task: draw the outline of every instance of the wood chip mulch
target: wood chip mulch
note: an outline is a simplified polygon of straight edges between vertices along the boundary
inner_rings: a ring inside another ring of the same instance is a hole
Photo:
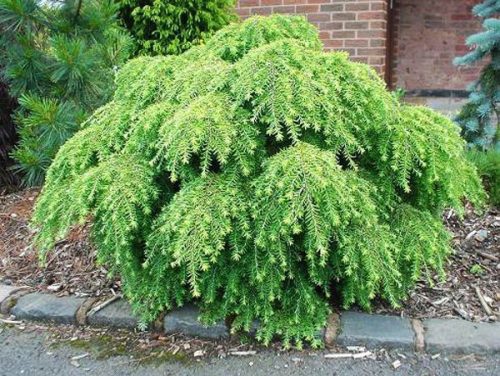
[[[66,239],[57,243],[54,250],[48,253],[45,268],[40,267],[38,254],[32,245],[32,241],[36,233],[29,225],[29,221],[36,198],[39,193],[39,189],[29,189],[0,197],[0,282],[8,284],[23,285],[32,287],[36,290],[55,293],[61,296],[73,294],[80,296],[92,296],[103,297],[115,294],[120,290],[120,282],[118,278],[109,278],[107,270],[101,266],[96,266],[96,250],[89,240],[89,225],[73,228]]]
[[[500,319],[500,208],[491,208],[481,215],[476,215],[469,207],[465,220],[459,220],[452,211],[445,212],[444,220],[453,237],[454,252],[449,261],[447,278],[445,282],[436,281],[432,287],[425,281],[419,282],[409,298],[400,309],[391,309],[381,302],[375,303],[373,311],[377,313],[393,313],[418,318],[441,317],[459,317],[474,321],[495,321]],[[0,283],[30,286],[39,291],[51,292],[61,295],[97,296],[102,297],[117,294],[120,290],[120,282],[118,278],[110,278],[106,269],[101,266],[96,266],[96,251],[89,239],[89,225],[73,229],[67,238],[56,245],[55,250],[48,255],[46,268],[40,267],[36,250],[30,245],[36,232],[27,225],[39,190],[29,189],[0,197]]]
[[[465,217],[462,221],[451,211],[446,212],[444,216],[445,224],[453,236],[453,247],[454,251],[449,260],[446,281],[440,282],[436,278],[432,287],[425,281],[419,282],[407,301],[403,305],[401,309],[391,309],[382,303],[377,304],[375,311],[379,313],[396,313],[415,318],[450,317],[460,317],[467,320],[476,321],[500,321],[500,208],[491,208],[481,215],[475,215],[469,207]]]

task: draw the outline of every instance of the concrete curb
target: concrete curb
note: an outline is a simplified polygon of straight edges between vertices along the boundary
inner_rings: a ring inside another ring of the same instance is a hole
[[[422,321],[395,316],[377,315],[348,311],[343,313],[330,315],[327,325],[321,332],[326,345],[359,346],[393,348],[408,350],[448,353],[500,354],[500,323],[476,323],[458,319],[430,319]],[[0,285],[0,305],[6,314],[13,314],[17,319],[72,324],[131,329],[137,328],[138,321],[127,302],[121,299],[116,299],[95,312],[97,300],[93,298],[85,299],[68,296],[59,298],[51,294],[33,293],[15,287]],[[230,331],[224,322],[220,322],[208,328],[198,322],[199,310],[191,305],[166,313],[154,327],[166,333],[176,333],[203,338],[218,339],[228,338]]]

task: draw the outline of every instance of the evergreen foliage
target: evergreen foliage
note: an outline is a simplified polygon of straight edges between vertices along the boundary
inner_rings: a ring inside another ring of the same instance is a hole
[[[486,189],[489,195],[488,200],[492,205],[500,205],[500,150],[491,149],[486,151],[472,149],[467,152],[467,157],[476,167]]]
[[[256,336],[266,344],[276,335],[282,335],[286,345],[321,344],[316,335],[328,316],[330,299],[338,299],[346,307],[356,303],[367,309],[377,295],[397,306],[418,279],[443,274],[450,239],[439,219],[443,208],[451,206],[461,212],[464,197],[479,205],[484,195],[474,167],[464,158],[464,143],[455,124],[431,110],[400,104],[370,67],[349,61],[346,53],[323,53],[316,30],[303,18],[276,15],[268,18],[254,17],[221,30],[203,46],[196,46],[179,56],[135,58],[119,71],[114,99],[96,112],[60,150],[48,173],[46,184],[36,205],[33,222],[41,228],[37,240],[43,255],[75,224],[94,218],[93,233],[101,261],[110,264],[123,277],[125,293],[145,322],[154,320],[160,312],[194,300],[202,309],[202,319],[208,324],[231,316],[233,331],[250,330],[257,319],[261,324]]]
[[[157,55],[178,54],[202,42],[216,31],[223,27],[236,18],[234,10],[236,0],[192,0],[188,1],[182,0],[159,1],[151,0],[117,0],[120,7],[120,17],[123,23],[134,37],[136,46],[136,53],[142,55]]]
[[[82,0],[49,1],[25,0],[0,0],[0,27],[2,31],[0,59],[3,64],[2,74],[10,86],[10,94],[18,99],[20,107],[14,119],[21,139],[13,154],[26,185],[38,185],[42,183],[47,169],[60,146],[79,129],[80,123],[97,108],[109,100],[113,92],[115,67],[123,63],[127,57],[131,39],[118,27],[115,15],[118,9],[112,1]]]
[[[484,19],[483,26],[484,30],[467,38],[466,44],[475,49],[464,56],[455,59],[455,65],[471,65],[486,59],[490,59],[482,69],[479,79],[470,85],[469,101],[463,108],[456,119],[462,128],[462,133],[470,145],[484,150],[491,147],[500,149],[500,23],[500,19],[496,18],[500,12],[500,0],[485,0],[473,7],[473,14]]]

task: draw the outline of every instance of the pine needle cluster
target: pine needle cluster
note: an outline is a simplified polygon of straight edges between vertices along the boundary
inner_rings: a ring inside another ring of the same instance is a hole
[[[114,70],[127,59],[131,45],[131,38],[118,25],[116,14],[118,9],[112,0],[0,0],[0,74],[8,85],[10,95],[18,101],[19,107],[15,114],[14,120],[19,136],[19,142],[11,153],[16,162],[16,170],[21,173],[25,185],[31,186],[43,184],[46,171],[60,146],[79,129],[80,124],[97,108],[101,106],[111,98],[114,87]]]
[[[287,345],[320,344],[317,333],[325,323],[333,298],[346,307],[357,304],[368,310],[374,297],[382,297],[396,307],[418,279],[443,275],[450,239],[439,218],[444,207],[452,207],[461,212],[463,198],[479,204],[484,196],[475,168],[464,158],[464,144],[456,124],[428,109],[400,104],[386,89],[384,83],[369,66],[349,61],[345,53],[323,53],[317,32],[304,18],[278,16],[254,17],[222,29],[204,45],[193,48],[178,56],[137,58],[124,66],[117,76],[115,99],[95,112],[82,129],[61,148],[49,170],[46,183],[35,209],[34,223],[41,228],[37,240],[43,255],[74,225],[93,217],[93,234],[101,259],[122,276],[125,292],[145,323],[154,320],[161,311],[195,301],[202,309],[202,320],[208,324],[230,317],[233,331],[250,331],[260,321],[257,337],[266,344],[279,334]]]

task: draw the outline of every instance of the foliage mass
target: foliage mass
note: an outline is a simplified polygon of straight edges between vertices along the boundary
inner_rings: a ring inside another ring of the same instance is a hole
[[[461,212],[464,197],[479,204],[484,196],[474,167],[464,157],[464,143],[454,122],[428,109],[400,104],[386,89],[384,83],[369,66],[349,61],[344,53],[324,53],[316,31],[304,18],[277,16],[257,17],[223,28],[202,46],[194,47],[179,56],[137,58],[124,66],[118,74],[114,99],[96,111],[83,128],[61,148],[49,170],[47,180],[35,210],[34,223],[41,228],[37,240],[43,255],[74,225],[93,217],[93,234],[101,259],[121,275],[126,294],[145,322],[154,320],[161,311],[194,301],[202,308],[202,319],[208,324],[231,316],[233,331],[250,330],[256,319],[261,323],[256,337],[266,343],[279,334],[287,345],[320,344],[317,333],[327,319],[331,298],[346,306],[357,304],[366,309],[377,295],[397,306],[417,280],[443,274],[450,240],[439,218],[443,208],[452,207]]]

